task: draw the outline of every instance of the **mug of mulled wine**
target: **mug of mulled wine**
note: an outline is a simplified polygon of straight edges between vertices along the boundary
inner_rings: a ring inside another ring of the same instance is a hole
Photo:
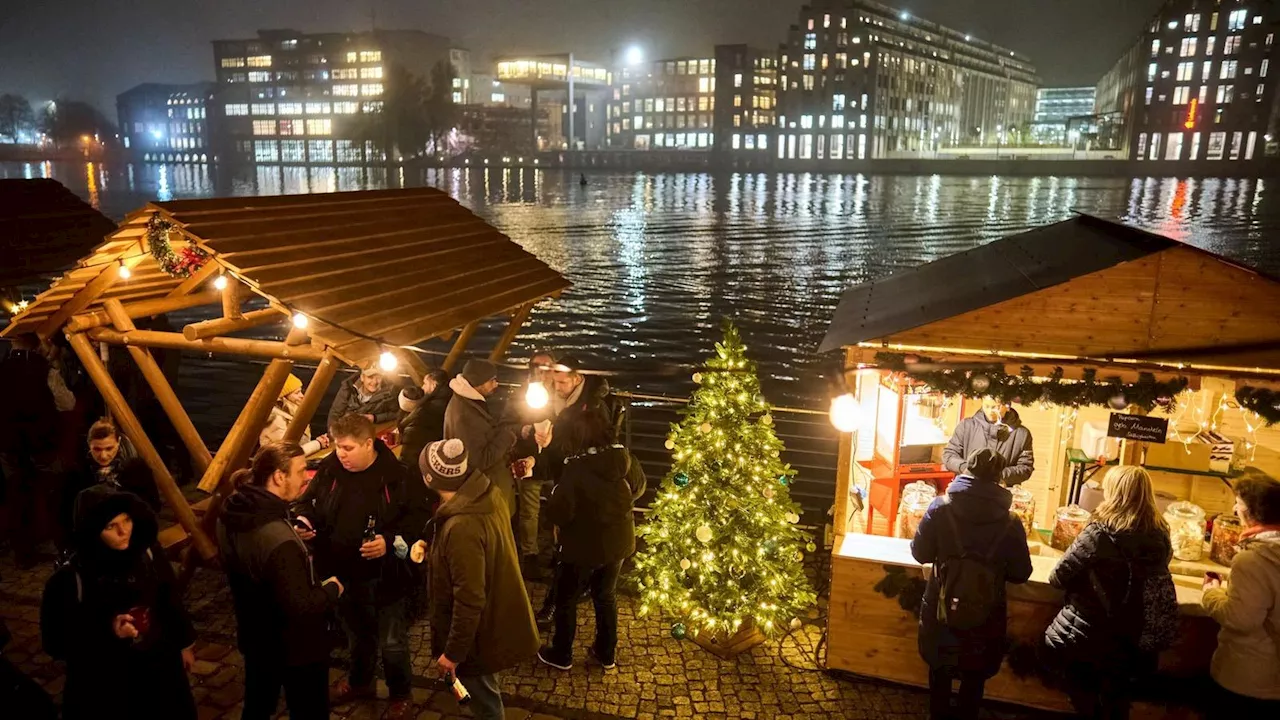
[[[151,627],[151,612],[149,608],[144,606],[137,606],[128,610],[128,614],[134,619],[132,623],[138,633],[138,641],[147,636]]]

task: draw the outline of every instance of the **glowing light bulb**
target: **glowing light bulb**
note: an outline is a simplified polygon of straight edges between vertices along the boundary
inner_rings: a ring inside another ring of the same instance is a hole
[[[541,409],[547,406],[550,399],[548,391],[542,382],[531,382],[528,387],[526,394],[526,404],[532,409]]]
[[[861,412],[860,404],[852,394],[847,393],[836,397],[832,400],[829,414],[830,420],[835,428],[842,433],[850,433],[859,429]]]
[[[388,351],[383,351],[379,357],[379,367],[385,372],[391,372],[397,369],[398,365],[398,361],[395,355]]]
[[[130,268],[122,263],[121,263],[119,272],[118,274],[121,279],[127,280],[131,277],[132,273]]]
[[[309,320],[307,316],[301,313],[295,313],[292,318],[292,321],[295,328],[300,329],[306,329],[309,323]]]
[[[221,291],[226,289],[228,285],[228,281],[226,276],[220,275],[215,279],[214,284],[215,289]]]

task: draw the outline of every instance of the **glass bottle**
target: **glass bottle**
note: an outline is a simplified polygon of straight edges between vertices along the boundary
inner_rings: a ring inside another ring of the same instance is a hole
[[[1203,509],[1193,503],[1186,501],[1177,501],[1169,505],[1164,514],[1164,518],[1169,527],[1170,536],[1174,558],[1185,561],[1199,561],[1203,555],[1204,541],[1206,530],[1206,515]]]
[[[1056,521],[1051,537],[1050,545],[1055,549],[1065,552],[1091,519],[1091,513],[1077,505],[1073,504],[1066,506],[1060,507],[1056,513]]]
[[[1210,545],[1210,559],[1214,562],[1229,567],[1237,551],[1237,546],[1242,529],[1242,523],[1236,515],[1230,513],[1217,516],[1214,521]]]

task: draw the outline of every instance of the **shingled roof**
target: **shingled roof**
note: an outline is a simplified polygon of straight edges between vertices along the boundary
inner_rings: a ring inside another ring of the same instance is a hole
[[[29,284],[53,277],[72,266],[117,227],[114,223],[55,180],[39,179],[0,179],[0,287]]]

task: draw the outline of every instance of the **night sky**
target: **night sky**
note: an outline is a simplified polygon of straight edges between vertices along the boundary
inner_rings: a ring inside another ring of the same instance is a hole
[[[708,53],[714,43],[747,42],[771,49],[784,39],[789,25],[797,20],[800,0],[127,0],[0,0],[0,92],[19,92],[35,103],[58,96],[95,102],[114,119],[114,95],[142,82],[182,83],[213,79],[211,39],[251,37],[258,28],[289,28],[312,32],[370,28],[370,8],[375,6],[378,27],[438,31],[471,50],[478,69],[495,54],[574,51],[589,59],[607,60],[613,52],[638,43],[650,58]],[[1046,86],[1095,84],[1161,4],[1161,0],[905,0],[896,7],[1024,53],[1035,60]]]

